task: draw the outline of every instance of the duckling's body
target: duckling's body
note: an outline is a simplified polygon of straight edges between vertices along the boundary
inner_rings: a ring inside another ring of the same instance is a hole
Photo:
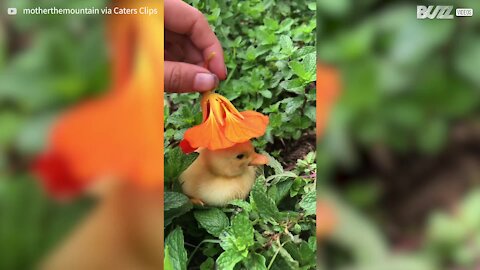
[[[183,192],[191,198],[194,202],[216,206],[222,206],[235,199],[242,199],[246,198],[253,185],[255,178],[255,166],[266,164],[268,160],[265,156],[255,153],[253,147],[249,141],[245,143],[238,144],[230,148],[214,151],[206,149],[199,150],[199,157],[180,175],[180,180]]]

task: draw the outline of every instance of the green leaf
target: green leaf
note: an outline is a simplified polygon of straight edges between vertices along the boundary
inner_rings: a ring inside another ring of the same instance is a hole
[[[231,225],[232,232],[236,239],[235,243],[237,248],[237,250],[241,251],[246,249],[254,244],[254,230],[252,224],[249,219],[247,213],[240,213],[233,217],[232,222],[232,227]]]
[[[304,102],[303,98],[299,97],[295,97],[295,98],[286,99],[284,100],[285,104],[285,113],[288,115],[290,115],[297,112],[302,106],[304,103]]]
[[[236,245],[236,240],[234,235],[230,228],[229,230],[224,231],[220,234],[219,238],[221,242],[220,241],[220,246],[225,250],[237,250]]]
[[[310,236],[308,240],[308,244],[311,250],[316,251],[317,249],[317,241],[316,236]]]
[[[293,183],[293,180],[286,180],[275,185],[274,187],[276,187],[275,197],[268,195],[273,198],[274,198],[276,204],[278,205],[283,198],[288,194],[291,187]]]
[[[182,193],[165,191],[164,196],[164,211],[167,211],[173,209],[179,208],[190,202],[189,198],[183,194]]]
[[[256,206],[257,210],[262,217],[266,218],[270,218],[275,220],[278,216],[279,211],[273,199],[267,196],[266,193],[258,191],[259,190],[253,190],[251,194]]]
[[[480,76],[478,76],[478,71],[477,67],[480,60],[480,48],[479,44],[480,40],[477,35],[474,39],[472,35],[472,37],[466,38],[460,42],[460,48],[457,50],[455,50],[456,57],[455,58],[455,67],[458,72],[466,79],[472,81],[478,88],[480,85]]]
[[[275,173],[276,174],[280,174],[284,172],[282,165],[273,157],[267,153],[266,152],[262,152],[262,154],[266,156],[268,159],[268,161],[267,166],[273,169]]]
[[[266,98],[270,98],[268,99],[272,98],[272,92],[268,90],[263,90],[259,92],[260,94]]]
[[[299,49],[292,55],[292,59],[295,59],[304,57],[309,54],[315,54],[316,52],[316,50],[314,46],[306,46]]]
[[[297,61],[293,61],[289,62],[289,66],[292,71],[298,76],[308,83],[309,82],[315,81],[316,77],[316,57],[315,53],[308,53],[304,58],[302,62]]]
[[[170,256],[165,255],[164,258],[164,264],[165,270],[174,270],[173,264]],[[165,248],[165,254],[169,254],[170,252],[170,248],[171,247],[167,246]]]
[[[211,235],[218,237],[223,230],[228,227],[229,223],[228,218],[224,212],[217,208],[211,208],[213,209],[195,211],[194,214],[195,219],[199,222],[200,226],[207,230]]]
[[[305,110],[305,114],[312,122],[316,122],[316,108],[312,106],[307,106]]]
[[[208,259],[203,262],[200,266],[200,270],[211,270],[215,269],[215,261],[211,258],[209,257]]]
[[[237,199],[236,199],[228,203],[231,205],[233,205],[239,207],[243,209],[247,212],[251,212],[252,210],[252,206],[247,202],[243,200]]]
[[[168,191],[164,193],[164,227],[168,226],[172,221],[173,219],[182,215],[189,211],[193,206],[191,202],[188,197],[181,193],[175,192],[168,192]]]
[[[435,119],[430,122],[423,127],[423,131],[418,135],[418,140],[419,146],[424,152],[429,153],[438,153],[442,148],[444,146],[447,139],[448,132],[448,128],[447,124],[443,121],[439,119]]]
[[[290,55],[294,52],[294,48],[293,43],[290,37],[286,35],[282,35],[279,40],[279,44],[282,50],[282,52],[286,54],[286,55]]]
[[[301,245],[300,243],[299,251],[301,255],[300,263],[303,265],[309,265],[314,266],[316,262],[316,254],[314,249],[311,249],[310,245],[307,242],[303,241],[302,241]]]
[[[308,75],[307,71],[302,63],[298,61],[293,61],[289,63],[289,65],[290,69],[298,76],[306,80],[306,79]]]
[[[306,55],[302,62],[303,65],[305,70],[309,76],[309,77],[305,78],[309,81],[315,81],[316,77],[316,54],[317,53],[313,52]]]
[[[301,79],[297,78],[295,79],[284,81],[280,83],[280,87],[288,91],[296,94],[301,95],[305,93],[305,88],[306,84]]]
[[[477,189],[470,192],[463,200],[461,204],[460,211],[461,219],[462,223],[473,231],[477,228],[480,228],[480,189]]]
[[[176,181],[179,177],[181,173],[185,170],[191,165],[198,155],[195,153],[188,154],[184,154],[179,147],[175,147],[175,148],[171,150],[165,158],[165,182]]]
[[[305,214],[306,216],[310,215],[314,215],[316,211],[316,193],[315,189],[313,189],[305,195],[302,199],[299,204],[301,208],[302,208],[305,210]]]
[[[338,0],[334,1],[324,0],[317,0],[318,9],[322,14],[326,14],[332,16],[338,17],[345,16],[345,15],[349,9],[352,4],[352,0]]]
[[[248,257],[244,262],[244,266],[248,269],[263,270],[267,270],[266,265],[266,261],[265,257],[257,253],[251,252]]]
[[[285,172],[278,174],[276,174],[269,176],[266,180],[267,183],[276,184],[287,178],[294,178],[298,177],[298,175],[291,171],[285,171]]]
[[[232,250],[228,250],[224,252],[218,257],[216,263],[217,261],[218,270],[233,270],[236,264],[242,260],[243,256],[237,251]]]
[[[166,269],[169,269],[166,267],[171,267],[170,269],[179,270],[186,270],[187,264],[187,253],[184,247],[184,238],[182,230],[180,227],[176,227],[167,237],[165,241],[165,257]]]
[[[287,250],[286,249],[282,247],[278,247],[277,245],[272,245],[273,248],[276,252],[278,249],[278,254],[281,256],[277,256],[274,265],[277,266],[276,269],[289,270],[294,270],[299,269],[299,265],[298,261],[294,260]]]
[[[0,113],[0,148],[4,147],[6,145],[12,141],[17,135],[21,127],[23,120],[20,116],[21,115],[14,113],[10,112],[6,112],[4,113]]]

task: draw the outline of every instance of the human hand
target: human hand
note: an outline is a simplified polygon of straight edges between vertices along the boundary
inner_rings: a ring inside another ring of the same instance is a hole
[[[219,41],[209,26],[207,21],[201,12],[181,0],[165,0],[164,4],[165,16],[165,61],[164,66],[165,86],[165,90],[169,92],[202,92],[211,90],[218,86],[219,79],[225,80],[227,73],[223,55],[223,50]],[[203,63],[214,51],[215,55],[209,62],[208,69],[204,68]]]

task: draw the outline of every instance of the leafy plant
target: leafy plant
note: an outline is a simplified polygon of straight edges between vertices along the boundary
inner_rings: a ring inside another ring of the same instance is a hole
[[[206,17],[223,46],[228,72],[228,79],[221,83],[217,91],[232,101],[235,106],[243,110],[255,110],[269,115],[270,122],[266,135],[255,143],[262,148],[267,143],[273,143],[274,138],[297,139],[304,133],[313,130],[315,126],[315,79],[316,56],[314,44],[314,32],[316,25],[313,8],[309,1],[238,0],[222,1],[213,0],[207,1],[193,1],[188,2],[201,11]],[[166,128],[165,138],[167,146],[182,138],[185,129],[201,121],[199,115],[198,94],[185,95],[169,94],[166,98],[165,118]]]
[[[318,262],[326,269],[478,269],[478,252],[477,237],[479,229],[477,225],[478,207],[477,195],[468,195],[464,202],[459,202],[454,215],[435,211],[426,226],[422,221],[438,205],[437,196],[453,197],[454,191],[438,181],[445,178],[450,182],[478,182],[477,175],[468,180],[460,168],[456,174],[444,169],[442,164],[432,162],[443,159],[462,160],[465,154],[451,155],[458,148],[466,147],[454,139],[458,126],[477,126],[480,113],[479,85],[475,67],[480,49],[477,35],[472,35],[479,19],[464,22],[458,19],[445,21],[415,19],[415,4],[403,1],[331,1],[317,0],[317,50],[319,59],[337,67],[341,76],[342,85],[341,94],[321,143],[317,149],[319,178],[334,190],[321,186],[319,190],[328,190],[336,196],[339,202],[338,215],[344,218],[331,240],[324,244],[325,256]],[[417,206],[427,206],[421,216],[407,215],[405,225],[399,225],[393,212],[412,213]],[[412,204],[407,198],[422,196],[421,189],[431,190],[431,198],[423,198]],[[464,5],[474,9],[480,6],[477,1],[454,2],[454,7]],[[472,139],[466,148],[478,144],[478,140]],[[411,234],[417,236],[412,246]],[[395,206],[389,205],[392,200],[398,202]]]
[[[314,269],[316,264],[315,257],[316,247],[315,236],[316,168],[315,154],[311,153],[300,159],[291,171],[285,171],[280,162],[270,156],[270,167],[260,171],[247,200],[234,200],[224,207],[218,208],[193,206],[186,196],[181,193],[177,177],[193,160],[179,151],[177,145],[186,129],[200,122],[199,94],[167,94],[165,98],[165,138],[166,152],[165,221],[167,240],[165,248],[166,269],[226,269]],[[274,145],[277,140],[296,140],[306,133],[313,132],[315,125],[315,92],[316,58],[313,32],[316,26],[314,7],[309,1],[239,0],[221,1],[217,0],[201,1],[187,1],[204,14],[223,46],[228,73],[227,79],[221,83],[216,91],[228,98],[240,110],[255,110],[269,115],[270,122],[265,136],[255,141],[257,149],[274,148],[271,155],[283,160],[281,149]]]
[[[214,269],[214,264],[220,269],[315,269],[316,261],[315,216],[316,193],[315,188],[316,178],[315,153],[309,153],[306,158],[297,162],[297,167],[292,171],[284,171],[279,162],[270,157],[270,167],[260,171],[252,190],[247,200],[235,200],[222,208],[194,207],[184,194],[172,191],[176,188],[169,185],[165,194],[165,234],[168,235],[165,244],[165,269],[195,269],[196,265],[203,269]],[[182,168],[189,165],[192,161],[186,154],[179,161],[174,149],[166,157],[166,161],[177,174],[171,176],[173,181],[177,181]]]

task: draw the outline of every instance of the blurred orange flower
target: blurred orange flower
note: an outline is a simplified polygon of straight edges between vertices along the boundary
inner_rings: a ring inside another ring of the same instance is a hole
[[[184,137],[180,145],[184,153],[190,153],[200,147],[204,147],[213,150],[224,149],[232,146],[237,143],[242,143],[254,138],[262,136],[265,132],[269,121],[268,117],[260,113],[253,111],[249,111],[239,112],[227,98],[215,93],[208,92],[203,95],[201,103],[203,118],[203,122],[199,125],[192,127],[185,132]]]
[[[141,187],[163,187],[163,122],[163,78],[157,74],[162,73],[163,45],[163,19],[156,16],[136,15],[109,16],[109,38],[113,57],[113,81],[111,90],[104,96],[98,99],[84,103],[70,110],[58,120],[52,131],[47,151],[38,158],[34,165],[34,170],[41,178],[50,194],[56,197],[67,197],[75,195],[99,180],[114,179],[131,181]],[[139,5],[126,1],[121,1],[125,7]],[[162,8],[159,3],[157,8]]]
[[[338,217],[336,211],[331,203],[325,200],[317,199],[316,208],[316,229],[317,241],[320,241],[332,235],[339,222],[338,221]]]
[[[320,138],[323,134],[330,116],[331,111],[335,103],[340,92],[341,85],[340,80],[340,76],[338,70],[333,67],[319,63],[317,63],[317,98],[316,103],[317,113],[316,117],[317,121],[317,138]]]

